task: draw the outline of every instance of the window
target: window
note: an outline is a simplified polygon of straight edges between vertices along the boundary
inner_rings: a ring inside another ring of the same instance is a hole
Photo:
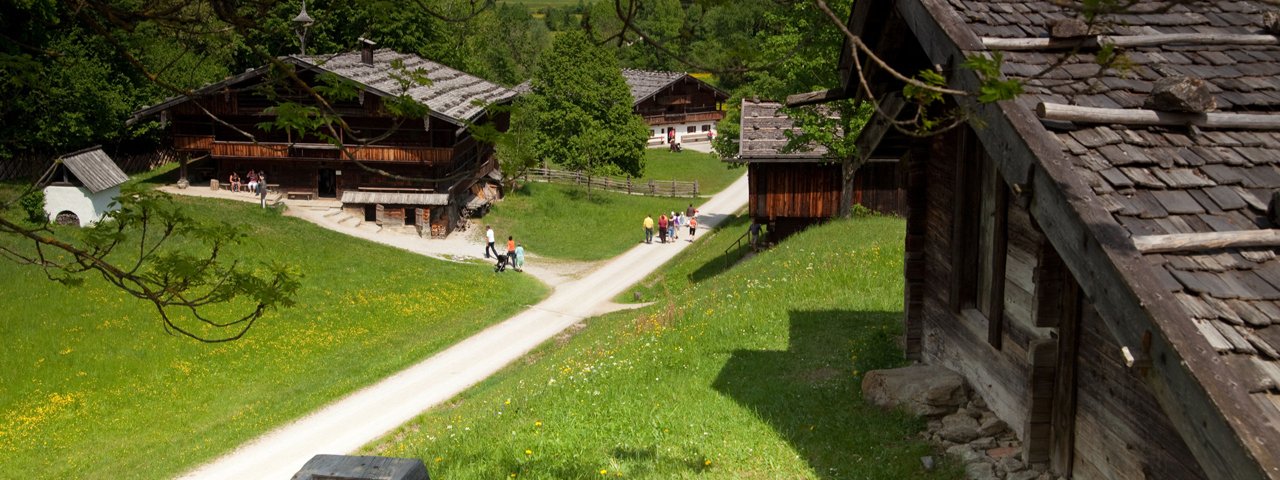
[[[955,188],[956,198],[952,241],[953,245],[951,302],[953,310],[962,315],[966,321],[986,323],[989,344],[1001,348],[1005,273],[1006,237],[1006,188],[995,164],[971,135],[965,135],[963,153],[958,159]]]
[[[651,132],[651,136],[659,136],[659,130],[655,129],[652,129]]]
[[[697,127],[695,126],[688,126],[687,129],[687,133],[696,133],[697,131]]]
[[[701,131],[706,132],[710,131],[711,130],[711,126],[709,125],[702,125],[701,130]]]

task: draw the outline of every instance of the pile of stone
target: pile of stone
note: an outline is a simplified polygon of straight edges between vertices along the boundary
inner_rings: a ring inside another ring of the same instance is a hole
[[[1021,459],[1022,445],[1012,430],[989,410],[981,396],[971,390],[961,375],[942,367],[918,365],[903,368],[868,372],[863,380],[862,387],[864,399],[883,408],[899,408],[929,419],[927,429],[922,435],[965,466],[967,478],[975,480],[1055,480],[1055,476],[1047,472],[1044,464],[1026,465]],[[930,456],[921,459],[926,468],[932,468],[934,463]]]

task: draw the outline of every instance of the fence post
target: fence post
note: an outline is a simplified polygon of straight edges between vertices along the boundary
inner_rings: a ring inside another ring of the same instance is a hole
[[[627,193],[630,194],[632,193],[632,184],[630,175],[627,175],[626,179],[626,183]]]
[[[671,183],[671,197],[677,197],[676,184],[676,180],[673,179]]]
[[[655,180],[650,180],[649,183],[649,193],[652,197],[657,195],[656,188],[656,184]]]
[[[698,180],[694,180],[693,185],[693,196],[696,197],[699,195],[699,185]]]

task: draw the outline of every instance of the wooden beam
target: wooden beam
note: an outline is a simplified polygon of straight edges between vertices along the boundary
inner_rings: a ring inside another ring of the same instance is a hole
[[[1263,114],[1211,113],[1198,114],[1138,109],[1099,108],[1057,104],[1041,102],[1037,105],[1036,112],[1038,117],[1045,120],[1066,121],[1089,124],[1108,124],[1166,126],[1180,126],[1193,125],[1203,128],[1255,130],[1280,130],[1280,115]]]
[[[1181,234],[1149,235],[1133,237],[1134,246],[1140,253],[1191,252],[1237,247],[1280,247],[1280,230],[1269,229],[1225,232],[1212,232]]]
[[[981,41],[984,47],[990,50],[1017,51],[1061,50],[1076,48],[1098,48],[1103,45],[1111,44],[1123,48],[1148,47],[1168,45],[1219,45],[1242,46],[1269,46],[1280,45],[1280,39],[1273,35],[1257,34],[1226,34],[1178,33],[1172,34],[1129,35],[1105,35],[1068,39],[1059,39],[1044,37],[1020,38],[1005,38],[983,37]]]
[[[825,103],[846,98],[844,89],[840,88],[834,88],[820,91],[789,95],[786,100],[786,106],[793,107]]]
[[[1254,411],[1246,392],[1215,379],[1232,376],[1181,311],[1162,290],[1139,254],[1125,232],[1105,210],[1083,201],[1090,187],[1074,174],[1058,140],[1038,120],[1033,112],[1011,100],[984,104],[969,96],[955,99],[986,127],[976,130],[984,146],[998,161],[1008,183],[1025,185],[1031,196],[1030,205],[1033,216],[1105,321],[1118,344],[1139,345],[1147,332],[1153,332],[1151,358],[1158,360],[1144,379],[1209,478],[1258,479],[1280,479],[1280,458],[1274,455],[1277,433],[1265,425],[1248,421]],[[897,0],[894,4],[933,64],[959,65],[967,55],[984,49],[979,39],[945,0]],[[948,86],[976,92],[982,83],[974,71],[956,68]]]

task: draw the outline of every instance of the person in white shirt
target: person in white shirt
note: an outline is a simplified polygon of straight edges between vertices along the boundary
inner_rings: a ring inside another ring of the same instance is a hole
[[[486,226],[486,236],[487,244],[485,252],[485,259],[490,258],[490,252],[492,251],[493,258],[494,256],[495,258],[498,254],[495,247],[495,237],[494,232],[491,226]]]

